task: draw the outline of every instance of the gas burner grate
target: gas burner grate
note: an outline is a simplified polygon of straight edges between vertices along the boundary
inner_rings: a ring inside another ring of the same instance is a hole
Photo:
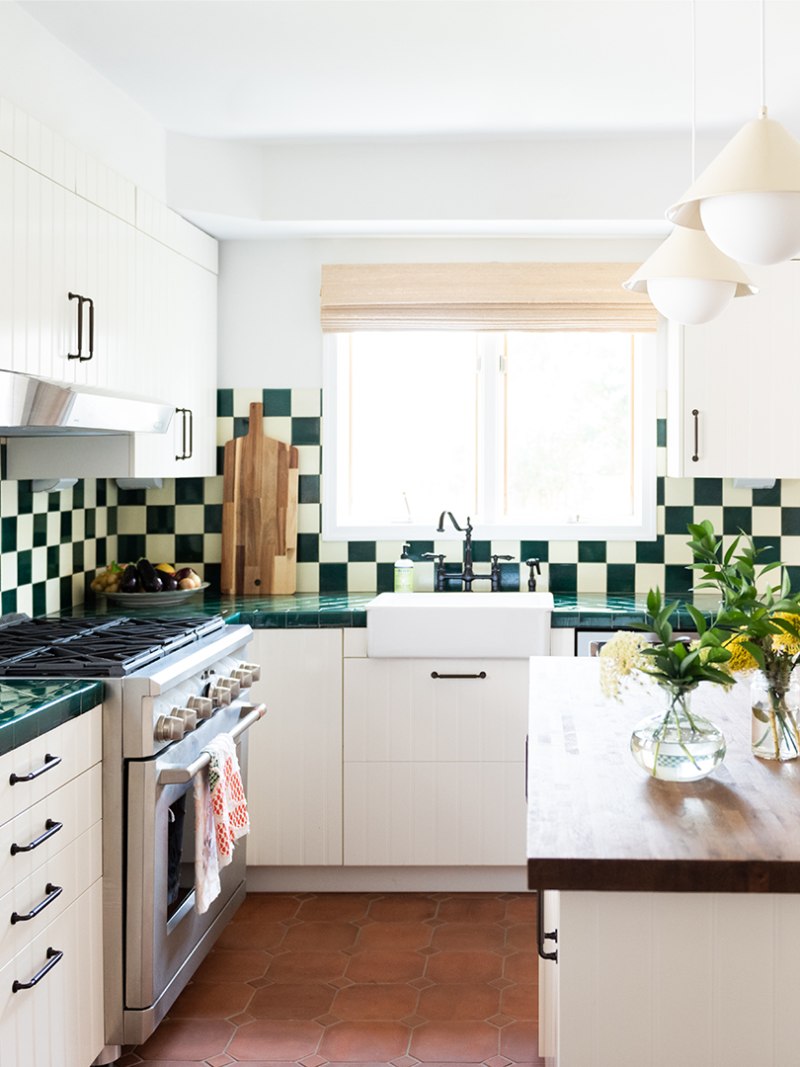
[[[123,677],[223,627],[225,623],[221,616],[197,616],[131,618],[133,617],[66,619],[28,619],[0,628],[0,677],[60,676],[65,677]]]

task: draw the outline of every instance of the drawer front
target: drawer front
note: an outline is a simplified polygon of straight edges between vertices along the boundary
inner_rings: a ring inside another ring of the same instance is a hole
[[[102,822],[98,821],[27,878],[22,881],[0,899],[0,969],[20,953],[39,933],[72,905],[102,874]]]
[[[0,826],[0,897],[45,866],[84,831],[100,819],[102,812],[102,788],[101,765],[98,763],[85,773],[67,783],[59,789]]]
[[[0,757],[0,818],[5,821],[46,797],[90,767],[100,762],[102,755],[101,706],[66,723]],[[31,780],[11,782],[12,776],[22,777],[42,771]]]
[[[97,880],[86,892],[41,932],[12,960],[0,970],[0,1067],[87,1067],[103,1047],[102,952],[102,880]],[[14,982],[30,982],[49,962],[54,965],[33,987],[13,992]]]

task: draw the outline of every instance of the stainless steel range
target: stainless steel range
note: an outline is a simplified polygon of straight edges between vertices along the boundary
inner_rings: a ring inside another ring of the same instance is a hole
[[[202,916],[194,908],[193,778],[208,763],[201,751],[216,734],[229,731],[236,738],[243,775],[246,769],[247,731],[265,711],[248,703],[247,692],[260,668],[241,659],[252,632],[249,626],[226,625],[220,616],[149,617],[144,615],[131,618],[18,619],[0,627],[0,676],[101,678],[106,684],[103,718],[104,964],[107,1048],[96,1063],[109,1063],[119,1055],[121,1044],[141,1044],[161,1021],[245,896],[245,837],[236,846],[233,862],[219,873],[223,891]]]

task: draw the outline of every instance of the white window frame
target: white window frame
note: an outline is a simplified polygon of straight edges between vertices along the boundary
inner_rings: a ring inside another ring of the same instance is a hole
[[[563,541],[592,540],[654,540],[656,536],[656,334],[643,333],[638,336],[634,354],[634,421],[636,512],[630,521],[617,523],[571,522],[556,524],[502,523],[487,521],[480,514],[494,505],[493,495],[500,491],[500,486],[484,476],[486,469],[499,470],[496,453],[500,438],[497,423],[502,416],[502,392],[499,375],[488,375],[485,404],[479,427],[479,484],[487,499],[479,501],[478,514],[471,516],[477,539],[514,541],[523,540]],[[346,465],[339,464],[338,456],[346,453],[346,424],[340,417],[340,343],[346,340],[347,334],[325,333],[323,338],[322,499],[321,514],[323,539],[329,541],[461,540],[462,535],[447,526],[443,534],[435,530],[438,514],[428,523],[410,523],[346,525],[337,522],[337,502]],[[501,361],[503,357],[503,333],[486,332],[479,335],[479,360]],[[541,396],[532,398],[532,404],[551,402],[543,389]],[[452,507],[450,501],[442,499],[442,510]],[[557,398],[568,409],[569,399]],[[463,525],[467,516],[455,515]]]

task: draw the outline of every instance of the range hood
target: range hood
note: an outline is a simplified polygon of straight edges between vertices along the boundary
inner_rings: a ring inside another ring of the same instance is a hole
[[[174,406],[85,387],[56,382],[10,371],[0,371],[0,436],[24,437],[102,435],[144,432],[165,433],[175,412]]]

